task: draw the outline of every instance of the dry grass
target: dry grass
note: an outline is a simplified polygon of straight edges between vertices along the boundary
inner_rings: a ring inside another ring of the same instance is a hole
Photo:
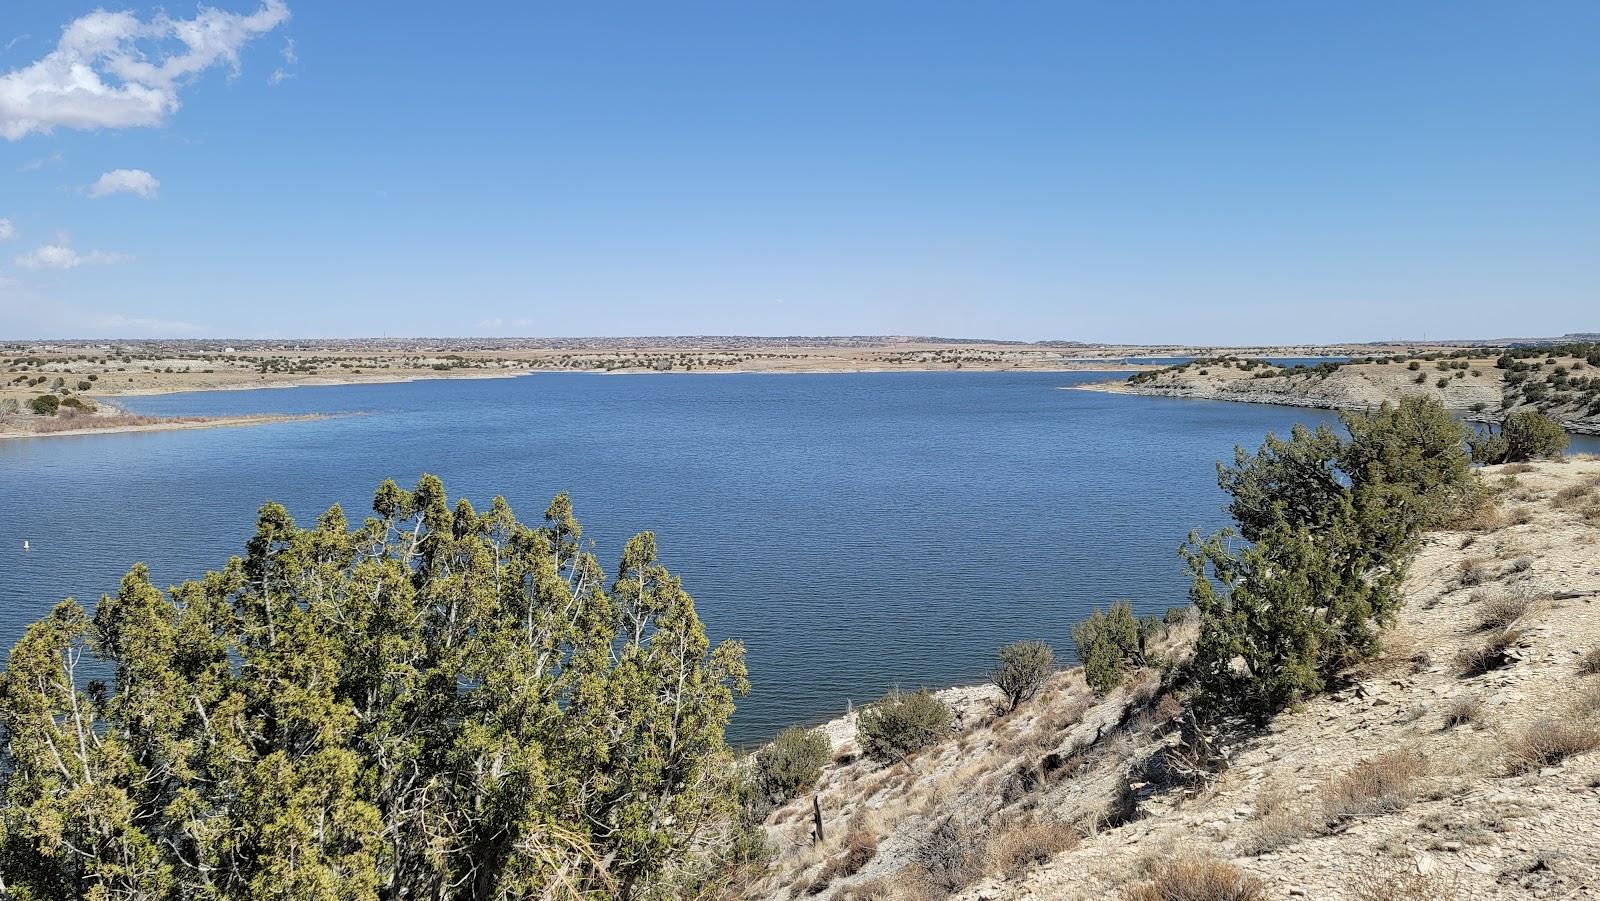
[[[985,850],[986,840],[979,827],[960,816],[951,816],[943,820],[919,841],[913,852],[913,856],[922,873],[923,880],[929,888],[947,894],[953,893],[982,877],[986,868]]]
[[[1482,702],[1477,697],[1463,697],[1455,700],[1448,706],[1444,715],[1444,723],[1446,728],[1455,728],[1460,726],[1482,722],[1483,708]]]
[[[1312,834],[1317,826],[1304,811],[1286,808],[1263,815],[1242,835],[1237,843],[1238,853],[1245,856],[1255,856],[1268,853],[1293,845]]]
[[[1509,770],[1514,773],[1532,772],[1548,766],[1553,766],[1570,757],[1600,749],[1600,730],[1591,725],[1547,718],[1537,721],[1508,743]]]
[[[1573,703],[1573,709],[1581,715],[1590,717],[1600,715],[1600,684],[1589,684],[1582,688]]]
[[[1403,864],[1396,866],[1382,867],[1374,866],[1359,877],[1351,888],[1351,895],[1359,901],[1452,901],[1460,896],[1459,879],[1453,874],[1439,874],[1422,875],[1409,865]]]
[[[1347,772],[1324,785],[1321,795],[1321,810],[1325,823],[1332,826],[1354,818],[1392,813],[1405,807],[1418,793],[1418,783],[1427,773],[1427,760],[1420,752],[1404,749],[1387,752],[1361,761]]]
[[[1479,627],[1480,631],[1503,630],[1521,621],[1532,613],[1538,605],[1538,596],[1526,591],[1506,591],[1480,590],[1474,592],[1471,599],[1479,608]]]
[[[1062,822],[1050,821],[1018,825],[997,831],[989,839],[987,851],[990,871],[1009,877],[1017,876],[1031,867],[1047,861],[1055,855],[1076,847],[1082,839],[1082,834],[1077,828]]]
[[[164,423],[205,421],[202,417],[169,418],[123,413],[81,414],[70,410],[54,417],[42,418],[32,424],[35,434],[48,434],[71,430],[113,428],[152,425]]]
[[[1476,558],[1469,558],[1461,561],[1457,566],[1457,585],[1461,587],[1472,587],[1482,584],[1490,579],[1491,575],[1483,560]]]
[[[808,887],[807,893],[814,895],[824,891],[836,880],[849,877],[861,871],[873,858],[877,851],[879,839],[877,835],[856,822],[850,828],[844,841],[841,853],[830,860]]]
[[[1505,474],[1514,475],[1529,473],[1534,471],[1534,467],[1526,463],[1512,463],[1504,466],[1501,471]]]
[[[1492,501],[1486,501],[1475,506],[1472,510],[1455,522],[1451,523],[1451,527],[1461,531],[1476,532],[1488,532],[1496,530],[1505,525],[1504,517],[1497,506]]]
[[[1153,868],[1150,878],[1127,891],[1124,897],[1129,901],[1267,901],[1266,887],[1259,880],[1224,862],[1200,857],[1186,857],[1162,863]]]
[[[1584,675],[1600,675],[1600,646],[1592,649],[1580,658],[1579,667],[1579,672]]]
[[[1478,676],[1507,665],[1513,660],[1510,652],[1521,644],[1524,634],[1523,629],[1512,627],[1500,631],[1492,636],[1481,646],[1464,648],[1456,655],[1455,662],[1458,673],[1464,677]]]
[[[1595,500],[1600,499],[1595,497],[1597,489],[1600,489],[1600,476],[1591,476],[1578,483],[1568,486],[1556,492],[1553,498],[1553,503],[1557,508],[1568,509],[1580,508]]]
[[[842,888],[834,897],[840,901],[889,901],[895,896],[891,883],[886,879],[879,877],[850,886]]]

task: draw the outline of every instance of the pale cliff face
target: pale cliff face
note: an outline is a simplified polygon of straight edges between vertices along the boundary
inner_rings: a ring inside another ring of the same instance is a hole
[[[1508,386],[1507,371],[1497,368],[1494,356],[1459,360],[1418,361],[1414,371],[1407,360],[1386,363],[1346,363],[1330,369],[1286,369],[1231,360],[1196,363],[1136,376],[1125,383],[1091,386],[1096,390],[1148,395],[1188,397],[1335,409],[1363,409],[1394,402],[1407,395],[1424,394],[1436,397],[1448,408],[1486,417],[1532,406],[1524,396],[1517,394],[1509,410],[1502,408]],[[1567,391],[1568,403],[1554,403],[1559,391],[1548,393],[1539,408],[1574,431],[1600,433],[1600,408],[1587,390]],[[1600,376],[1600,372],[1578,359],[1559,357],[1554,365],[1540,361],[1541,369],[1529,374],[1533,381],[1544,381],[1559,368],[1585,380]],[[1441,361],[1450,368],[1439,369]]]

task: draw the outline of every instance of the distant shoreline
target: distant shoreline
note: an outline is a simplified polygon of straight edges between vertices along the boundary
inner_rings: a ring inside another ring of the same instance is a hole
[[[1093,372],[1116,373],[1159,369],[1160,365],[1095,362],[1085,364],[1055,367],[1016,367],[971,365],[959,369],[952,367],[843,367],[747,369],[654,370],[641,368],[607,370],[591,369],[534,368],[493,372],[472,371],[459,374],[444,374],[334,378],[323,376],[308,376],[302,380],[282,380],[271,382],[222,384],[203,386],[142,387],[124,391],[94,393],[93,397],[111,402],[120,397],[160,396],[228,391],[273,390],[303,387],[330,387],[373,384],[384,385],[431,381],[507,379],[552,374],[592,375],[601,376],[804,375],[923,373],[1050,373]]]
[[[242,416],[185,419],[126,425],[113,425],[42,432],[0,431],[0,440],[43,439],[62,437],[77,437],[148,432],[220,428],[318,420],[330,418],[327,414],[261,414]]]
[[[1133,396],[1166,398],[1327,410],[1372,410],[1380,405],[1375,402],[1338,404],[1324,398],[1306,397],[1284,392],[1264,394],[1240,394],[1236,396],[1223,396],[1213,390],[1201,387],[1150,387],[1131,384],[1125,381],[1105,381],[1073,385],[1059,386],[1060,390],[1073,390]],[[1600,426],[1582,422],[1562,421],[1561,425],[1570,433],[1589,436],[1600,436]],[[1479,423],[1499,422],[1495,417],[1456,408],[1465,420]]]

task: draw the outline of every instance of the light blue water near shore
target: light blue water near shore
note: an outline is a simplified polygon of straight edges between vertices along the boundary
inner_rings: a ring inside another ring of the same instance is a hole
[[[1059,390],[1059,386],[1114,377],[1103,373],[888,373],[797,375],[639,375],[543,374],[520,378],[206,393],[123,399],[134,411],[162,415],[216,415],[266,412],[362,414],[261,426],[0,442],[0,640],[8,649],[24,628],[64,595],[98,599],[134,561],[147,560],[159,585],[194,577],[241,551],[262,501],[277,499],[304,523],[336,500],[357,520],[369,509],[372,490],[386,476],[411,485],[422,471],[440,474],[450,492],[482,506],[502,492],[525,521],[536,522],[553,493],[568,490],[604,564],[614,565],[627,534],[655,529],[666,562],[685,579],[713,639],[744,639],[755,691],[740,703],[732,738],[756,741],[784,725],[832,717],[896,684],[942,686],[981,679],[997,646],[1014,639],[1042,638],[1070,657],[1069,627],[1095,606],[1130,597],[1142,613],[1185,603],[1185,580],[1175,549],[1188,530],[1224,524],[1213,461],[1297,422],[1331,422],[1327,411]]]

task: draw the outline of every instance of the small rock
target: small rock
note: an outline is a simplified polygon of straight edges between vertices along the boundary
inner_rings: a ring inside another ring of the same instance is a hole
[[[1426,876],[1430,875],[1438,869],[1438,864],[1431,856],[1424,853],[1418,853],[1415,859],[1415,866],[1419,875]]]

